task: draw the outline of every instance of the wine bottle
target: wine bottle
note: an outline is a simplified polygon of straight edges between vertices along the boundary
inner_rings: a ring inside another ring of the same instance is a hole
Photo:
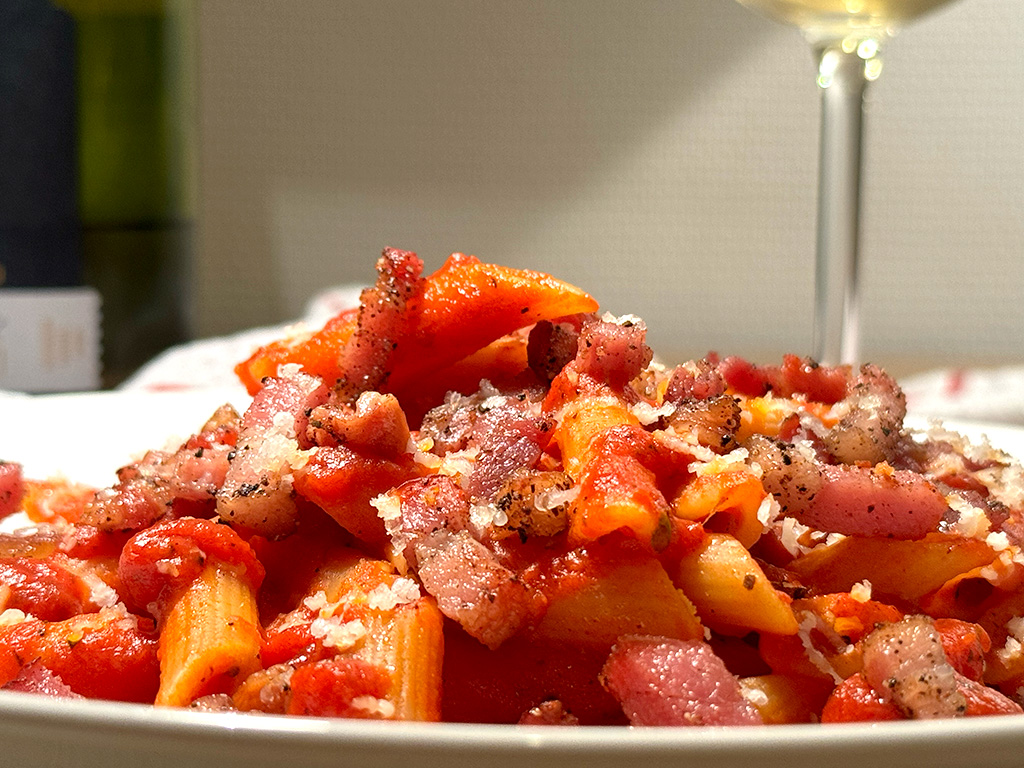
[[[78,223],[75,112],[74,23],[69,15],[46,0],[3,0],[0,6],[0,112],[0,388],[37,392],[94,389],[99,383],[99,298],[96,291],[82,284],[84,269]]]

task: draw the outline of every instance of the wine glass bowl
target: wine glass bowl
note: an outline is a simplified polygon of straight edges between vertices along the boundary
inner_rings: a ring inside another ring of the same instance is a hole
[[[798,27],[812,44],[843,40],[848,37],[879,40],[892,36],[901,27],[920,16],[953,0],[737,0],[742,4],[772,18]]]
[[[859,290],[860,256],[859,252],[864,103],[865,87],[880,76],[882,65],[881,51],[883,43],[911,20],[954,0],[737,0],[741,4],[776,20],[796,26],[810,43],[818,63],[817,81],[823,99],[819,166],[812,357],[825,364],[857,364],[860,355]]]

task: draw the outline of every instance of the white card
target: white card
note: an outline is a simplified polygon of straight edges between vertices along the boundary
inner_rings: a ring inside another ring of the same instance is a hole
[[[0,288],[0,389],[39,393],[95,390],[100,386],[100,295],[90,287],[67,288]]]

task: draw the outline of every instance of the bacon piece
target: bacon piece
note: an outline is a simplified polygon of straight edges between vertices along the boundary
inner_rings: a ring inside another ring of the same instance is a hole
[[[719,397],[725,393],[726,381],[718,367],[719,363],[717,356],[712,353],[701,360],[688,362],[676,367],[671,374],[664,396],[665,402],[680,403],[686,400],[704,400]]]
[[[838,403],[846,394],[850,371],[849,366],[828,367],[819,365],[812,360],[794,355],[785,355],[780,366],[759,366],[739,357],[731,356],[724,359],[718,364],[718,369],[730,388],[739,394],[751,397],[760,397],[771,391],[782,397],[791,397],[797,394],[805,395],[809,400],[829,404]]]
[[[509,476],[518,469],[533,469],[543,452],[542,443],[546,443],[552,424],[550,420],[530,414],[524,407],[529,405],[526,394],[507,398],[504,403],[489,408],[475,421],[469,442],[470,447],[478,447],[479,451],[472,473],[468,481],[468,490],[473,498],[491,499]]]
[[[413,544],[417,565],[416,572],[425,590],[435,598],[442,613],[460,624],[466,632],[493,650],[538,618],[543,608],[543,601],[528,589],[515,573],[502,565],[494,554],[464,531],[441,530],[420,538]]]
[[[567,473],[554,471],[538,472],[520,470],[508,477],[495,496],[494,506],[505,515],[505,523],[494,523],[488,534],[498,539],[517,533],[522,541],[535,536],[553,537],[565,530],[569,525],[568,514],[570,505],[577,492],[572,490],[574,481]]]
[[[307,439],[311,444],[334,447],[344,445],[359,451],[387,458],[396,458],[406,452],[410,437],[410,431],[406,417],[397,399],[392,395],[369,391],[359,395],[354,407],[344,406],[329,403],[313,408],[309,416],[309,425],[306,431]]]
[[[420,431],[420,437],[429,437],[433,442],[432,451],[439,455],[471,448],[478,449],[472,472],[466,479],[466,486],[473,498],[491,500],[508,477],[517,470],[533,468],[541,457],[548,442],[553,423],[551,419],[542,415],[535,393],[526,390],[513,394],[502,394],[486,383],[478,392],[468,397],[453,393],[448,396],[444,404],[433,409],[425,415]]]
[[[394,549],[416,573],[427,592],[435,598],[442,613],[457,622],[473,637],[493,649],[539,617],[545,606],[544,598],[526,587],[514,572],[502,565],[497,556],[469,534],[469,501],[465,493],[448,476],[437,475],[406,482],[393,492],[400,505],[398,518],[386,520]]]
[[[740,425],[741,409],[736,397],[726,395],[718,395],[702,399],[688,399],[680,401],[667,421],[677,434],[694,434],[700,444],[719,451],[729,451],[736,447],[735,435]]]
[[[756,436],[748,442],[751,461],[756,462],[764,472],[762,480],[765,488],[777,498],[783,513],[814,529],[854,536],[874,536],[917,540],[936,528],[948,509],[944,498],[933,485],[921,476],[908,470],[893,470],[886,465],[870,468],[842,465],[823,465],[798,446]]]
[[[469,522],[469,501],[464,492],[450,477],[443,475],[433,475],[405,482],[393,492],[400,502],[400,514],[397,520],[386,520],[388,531],[397,550],[409,560],[410,565],[415,566],[415,554],[405,545],[410,544],[418,538],[442,530],[457,532],[467,529]]]
[[[577,372],[620,392],[648,366],[653,358],[653,352],[646,342],[646,325],[638,319],[631,319],[618,323],[591,318],[584,323],[579,339],[577,355],[572,364]]]
[[[290,369],[280,378],[267,380],[243,416],[237,449],[233,452],[225,478],[216,496],[216,512],[222,518],[244,529],[269,537],[283,536],[294,529],[298,512],[293,493],[293,470],[305,460],[298,438],[306,434],[310,411],[327,401],[330,391],[320,379]]]
[[[860,462],[875,464],[885,461],[895,462],[906,439],[902,425],[906,414],[906,398],[894,379],[875,365],[864,365],[857,376],[851,380],[844,398],[834,406],[833,413],[840,416],[838,423],[823,438],[824,445],[838,461],[849,464]]]
[[[781,365],[776,371],[772,370],[772,388],[775,393],[788,398],[796,394],[805,395],[809,400],[829,404],[836,403],[846,395],[851,372],[849,366],[845,365],[832,367],[820,365],[809,358],[801,358],[792,354],[785,354]]]
[[[904,470],[885,472],[840,465],[822,467],[822,485],[810,510],[799,516],[801,522],[817,529],[857,536],[882,536],[900,539],[918,539],[936,528],[948,509],[945,499],[928,481],[915,473]]]
[[[4,690],[37,694],[55,698],[80,699],[84,697],[76,693],[56,675],[39,662],[34,662],[23,667],[15,678],[0,687]]]
[[[577,352],[580,334],[578,329],[571,324],[542,320],[530,331],[527,352],[528,365],[542,383],[550,383],[564,367],[574,359]]]
[[[163,518],[187,515],[206,516],[213,514],[216,494],[227,477],[230,453],[234,450],[239,419],[233,408],[226,406],[218,410],[199,433],[191,437],[176,452],[150,451],[138,462],[118,470],[118,483],[110,488],[100,490],[86,503],[78,521],[107,532],[140,530]]]
[[[363,290],[356,331],[341,350],[339,359],[342,376],[335,384],[335,389],[344,400],[355,401],[361,392],[379,389],[389,378],[388,364],[394,351],[402,341],[407,326],[406,307],[409,301],[421,288],[423,263],[414,253],[386,247],[377,264],[378,278],[374,287]]]
[[[766,369],[737,356],[727,356],[718,365],[718,369],[729,388],[741,395],[749,397],[761,397],[771,390],[772,386],[771,379]]]
[[[0,519],[19,511],[25,491],[25,484],[21,465],[16,463],[0,461]]]
[[[761,716],[753,706],[743,698],[738,681],[707,643],[695,640],[683,640],[635,635],[622,637],[614,647],[601,675],[602,683],[619,701],[632,725],[656,726],[755,725],[762,724]]]
[[[915,719],[959,718],[965,714],[967,703],[957,684],[957,674],[946,658],[940,637],[931,620],[923,616],[910,616],[898,622],[884,625],[874,630],[863,642],[863,673],[866,680],[878,693],[892,701],[909,717]]]
[[[479,414],[478,409],[487,397],[498,393],[481,391],[469,396],[454,392],[448,393],[444,402],[428,411],[423,417],[419,432],[421,438],[429,438],[433,444],[431,451],[438,455],[464,450],[468,445],[477,418]]]
[[[330,390],[319,378],[288,368],[276,378],[265,381],[261,390],[253,399],[242,417],[238,442],[240,447],[255,436],[273,429],[290,434],[295,437],[306,434],[310,411],[328,401]],[[308,442],[302,447],[310,447]]]

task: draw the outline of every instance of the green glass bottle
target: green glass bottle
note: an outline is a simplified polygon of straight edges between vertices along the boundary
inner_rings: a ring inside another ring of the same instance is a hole
[[[115,384],[149,358],[187,337],[187,287],[192,248],[194,197],[194,0],[59,0],[74,16],[76,36],[78,196],[85,281],[99,290],[103,300],[103,356],[105,385]]]

